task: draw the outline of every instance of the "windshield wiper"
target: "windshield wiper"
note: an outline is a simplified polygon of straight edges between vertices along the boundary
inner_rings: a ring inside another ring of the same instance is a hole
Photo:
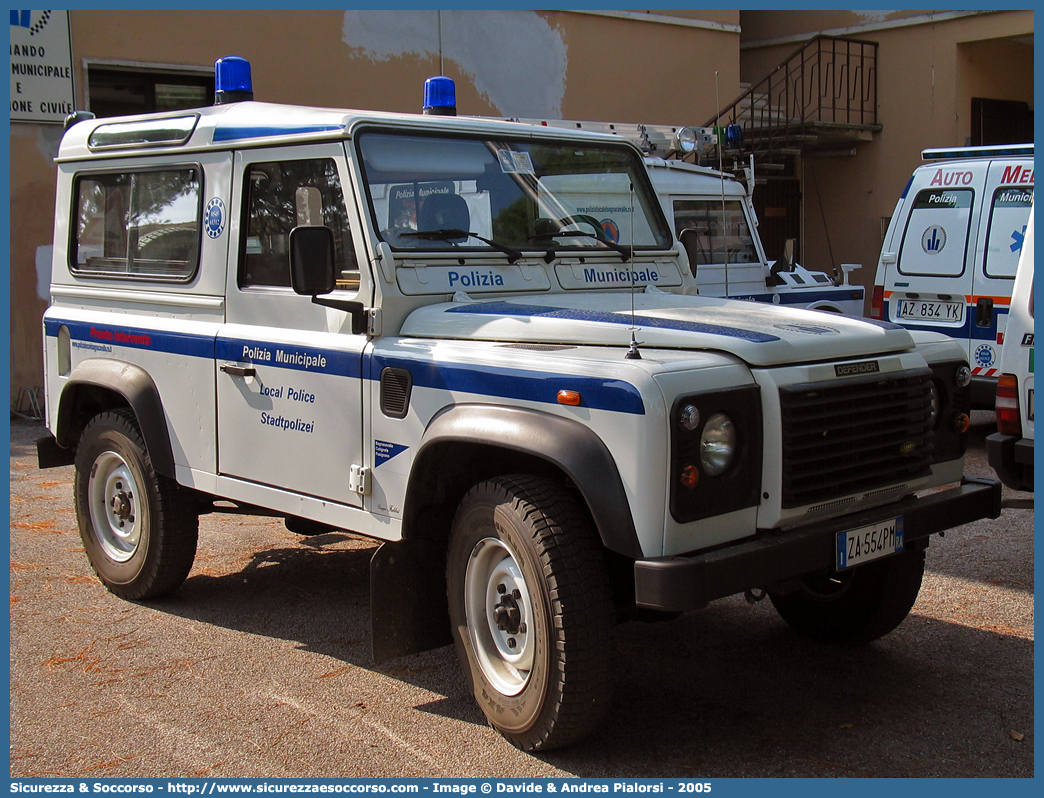
[[[620,254],[622,259],[626,261],[632,257],[632,247],[621,245],[606,238],[601,237],[594,233],[590,233],[579,230],[568,230],[566,231],[560,231],[534,234],[532,237],[538,240],[550,239],[564,237],[584,237],[593,238],[598,244],[615,251]]]
[[[435,230],[413,231],[399,234],[403,237],[410,237],[430,240],[447,241],[456,244],[452,239],[465,239],[469,237],[476,238],[494,249],[508,255],[508,264],[513,264],[525,256],[523,252],[479,235],[475,233],[455,228],[444,228]]]

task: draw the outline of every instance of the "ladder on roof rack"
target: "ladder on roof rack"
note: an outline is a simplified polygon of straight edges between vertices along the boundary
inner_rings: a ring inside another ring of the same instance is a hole
[[[507,120],[532,125],[578,130],[618,135],[633,142],[648,155],[684,159],[688,156],[694,156],[698,159],[710,157],[715,151],[719,139],[714,128],[708,127],[657,125],[633,123],[612,123],[587,121],[512,117]]]

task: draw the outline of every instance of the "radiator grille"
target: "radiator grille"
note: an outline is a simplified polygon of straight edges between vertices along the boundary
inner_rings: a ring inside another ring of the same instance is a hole
[[[933,450],[931,415],[931,371],[925,370],[781,388],[780,393],[782,420],[783,479],[782,507],[787,508],[800,507],[917,478],[929,473]]]

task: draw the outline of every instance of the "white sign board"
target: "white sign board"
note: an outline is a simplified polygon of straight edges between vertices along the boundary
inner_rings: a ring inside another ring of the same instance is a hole
[[[10,10],[10,122],[63,123],[66,116],[74,111],[71,46],[68,12],[63,10]]]

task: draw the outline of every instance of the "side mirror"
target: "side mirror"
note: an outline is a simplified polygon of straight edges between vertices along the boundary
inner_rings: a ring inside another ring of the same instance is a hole
[[[314,296],[332,292],[336,285],[336,275],[334,257],[335,244],[332,230],[324,226],[298,226],[291,230],[289,238],[291,283],[294,290],[298,295]]]

